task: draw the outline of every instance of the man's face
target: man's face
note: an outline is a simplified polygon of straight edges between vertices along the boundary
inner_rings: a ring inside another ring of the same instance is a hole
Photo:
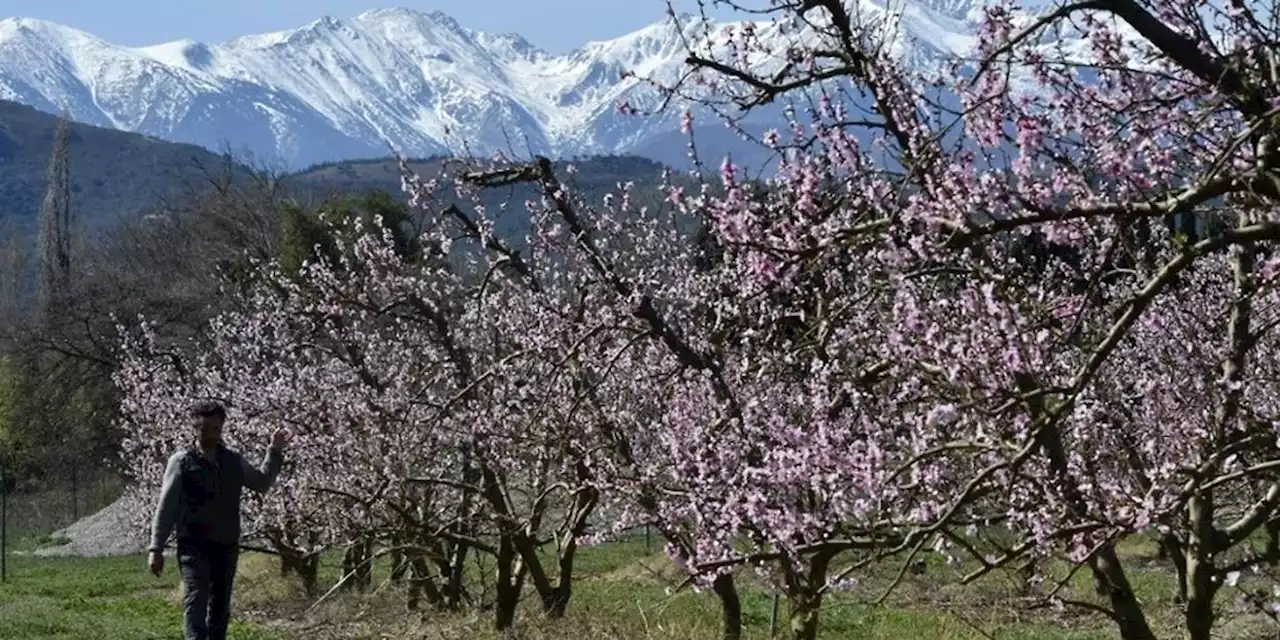
[[[220,417],[212,416],[198,416],[193,419],[193,426],[196,432],[196,436],[200,442],[213,444],[217,442],[221,439],[221,435],[224,419]]]

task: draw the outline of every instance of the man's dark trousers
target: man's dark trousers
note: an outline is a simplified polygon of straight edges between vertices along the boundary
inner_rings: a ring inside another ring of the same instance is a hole
[[[185,640],[226,640],[230,614],[231,594],[238,561],[238,545],[206,540],[180,540],[177,545],[178,562],[185,586],[184,609],[184,624]]]

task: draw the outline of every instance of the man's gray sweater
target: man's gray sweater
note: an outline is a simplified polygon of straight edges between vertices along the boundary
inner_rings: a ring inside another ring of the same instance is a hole
[[[216,462],[208,460],[195,446],[176,452],[169,458],[153,523],[149,551],[162,551],[171,532],[176,529],[178,543],[209,541],[231,545],[240,542],[240,499],[244,487],[263,494],[273,484],[282,466],[282,454],[274,448],[269,449],[261,469],[255,468],[237,452],[220,445],[215,455]]]

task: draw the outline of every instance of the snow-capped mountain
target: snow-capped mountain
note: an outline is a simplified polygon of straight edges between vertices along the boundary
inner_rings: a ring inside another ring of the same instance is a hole
[[[367,12],[347,21],[325,17],[294,30],[246,36],[217,44],[180,41],[139,48],[118,46],[72,28],[33,19],[13,18],[0,21],[0,97],[89,123],[250,155],[253,160],[299,167],[323,161],[385,155],[392,149],[412,155],[512,150],[560,156],[583,153],[637,153],[667,162],[684,154],[674,110],[657,118],[620,114],[616,105],[624,101],[644,109],[660,100],[650,85],[625,74],[672,79],[680,72],[688,43],[714,42],[722,27],[689,17],[656,23],[612,40],[588,43],[564,55],[551,55],[516,34],[492,34],[466,29],[445,14],[390,9]],[[975,0],[872,0],[863,0],[858,10],[891,18],[902,53],[915,60],[968,51]],[[790,37],[780,25],[760,24],[778,37]]]

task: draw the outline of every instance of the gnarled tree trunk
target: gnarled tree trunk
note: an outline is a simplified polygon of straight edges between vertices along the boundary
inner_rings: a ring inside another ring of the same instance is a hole
[[[740,640],[742,636],[742,614],[741,601],[732,574],[727,573],[717,576],[711,588],[718,598],[721,604],[723,635],[723,640]]]

